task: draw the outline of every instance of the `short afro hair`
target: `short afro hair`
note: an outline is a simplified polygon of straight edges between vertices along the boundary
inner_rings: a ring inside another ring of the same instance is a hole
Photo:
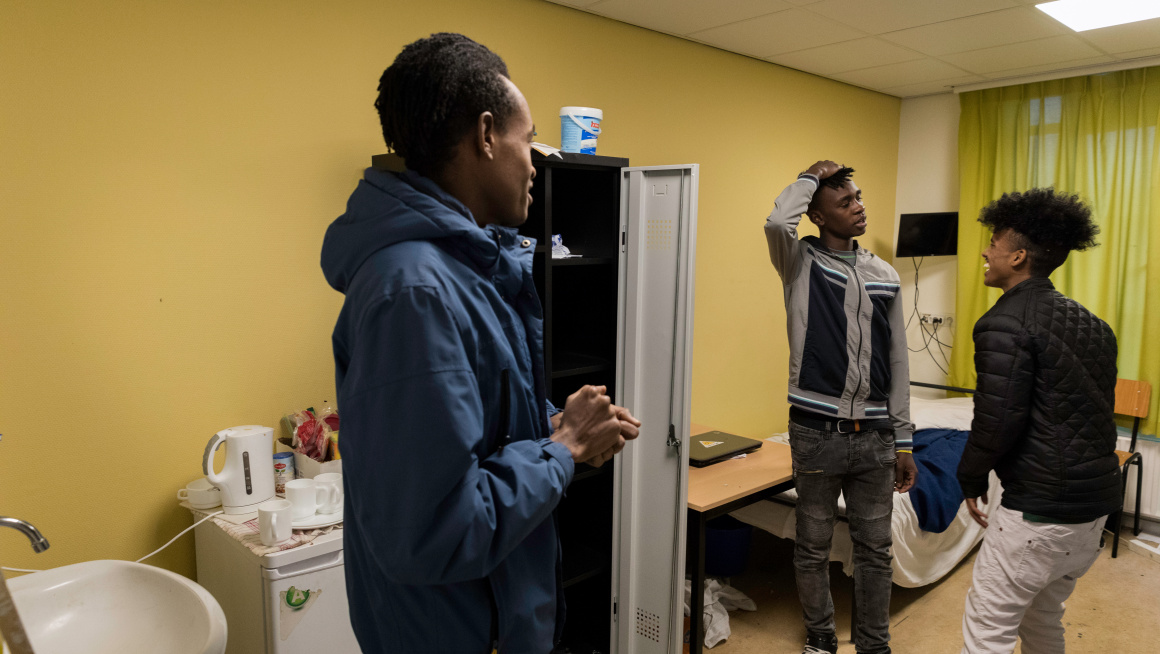
[[[851,179],[854,169],[849,167],[842,167],[832,175],[824,179],[820,180],[820,186],[824,186],[835,190],[839,190]]]
[[[840,190],[852,177],[855,169],[848,167],[841,167],[834,174],[819,181],[818,192],[822,187],[826,187],[836,190]],[[820,193],[815,193],[807,209],[807,213],[815,208],[815,201],[820,197]]]
[[[404,159],[407,167],[427,176],[437,173],[453,158],[455,147],[473,127],[481,113],[488,111],[494,115],[496,128],[502,130],[507,120],[517,109],[517,101],[503,80],[509,77],[507,67],[501,58],[484,46],[461,34],[438,33],[407,45],[381,76],[375,106],[378,111],[386,146]]]
[[[1046,277],[1063,264],[1071,251],[1088,249],[1097,245],[1094,239],[1100,230],[1093,222],[1090,208],[1076,195],[1058,192],[1051,188],[1037,188],[1022,192],[1007,193],[981,210],[979,221],[997,234],[1011,229],[1019,246],[1028,252],[1030,271],[1033,276]]]

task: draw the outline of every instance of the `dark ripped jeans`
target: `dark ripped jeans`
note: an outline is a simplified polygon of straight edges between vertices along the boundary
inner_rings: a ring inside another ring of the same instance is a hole
[[[798,590],[806,627],[810,634],[835,634],[834,609],[830,589],[828,567],[839,492],[844,495],[852,540],[856,604],[854,641],[857,652],[864,654],[889,653],[889,607],[892,579],[891,525],[896,458],[893,432],[889,430],[845,434],[821,431],[800,426],[791,421],[789,427],[794,476],[798,497],[796,508],[796,537],[794,563]]]

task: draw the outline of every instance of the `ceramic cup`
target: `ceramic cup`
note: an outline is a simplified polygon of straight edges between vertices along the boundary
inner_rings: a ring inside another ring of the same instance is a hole
[[[221,494],[220,490],[203,477],[191,482],[177,492],[177,498],[181,501],[187,501],[194,509],[204,509],[216,507],[221,504]]]
[[[278,545],[290,539],[292,535],[292,503],[287,500],[271,500],[258,505],[258,511],[260,539],[263,544],[269,546]]]
[[[317,485],[315,479],[307,479],[303,478],[286,482],[285,487],[286,499],[291,502],[293,506],[292,515],[295,520],[305,519],[314,515],[323,503],[327,500],[326,491]]]
[[[337,513],[343,509],[343,478],[341,473],[323,473],[313,478],[318,490],[319,502],[317,512],[321,514],[332,514]]]

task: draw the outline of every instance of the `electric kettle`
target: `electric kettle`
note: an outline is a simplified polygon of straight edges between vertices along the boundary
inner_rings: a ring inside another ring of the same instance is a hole
[[[239,514],[255,512],[259,504],[273,498],[275,494],[273,463],[273,428],[251,425],[246,425],[223,430],[215,434],[208,442],[203,457],[203,471],[207,480],[221,490],[221,503],[225,514]],[[213,469],[214,452],[224,443],[226,445],[225,462],[221,473],[215,473]]]

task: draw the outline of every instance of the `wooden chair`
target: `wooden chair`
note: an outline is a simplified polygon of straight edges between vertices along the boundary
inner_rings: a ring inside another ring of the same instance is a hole
[[[1150,382],[1117,379],[1114,410],[1116,414],[1135,417],[1128,451],[1116,450],[1123,477],[1124,488],[1121,495],[1126,495],[1129,467],[1134,464],[1137,468],[1136,498],[1133,534],[1137,536],[1140,532],[1140,519],[1142,484],[1142,455],[1135,451],[1141,419],[1147,417],[1150,403],[1151,387]],[[1112,558],[1117,557],[1123,511],[1123,502],[1120,511],[1114,515]]]

